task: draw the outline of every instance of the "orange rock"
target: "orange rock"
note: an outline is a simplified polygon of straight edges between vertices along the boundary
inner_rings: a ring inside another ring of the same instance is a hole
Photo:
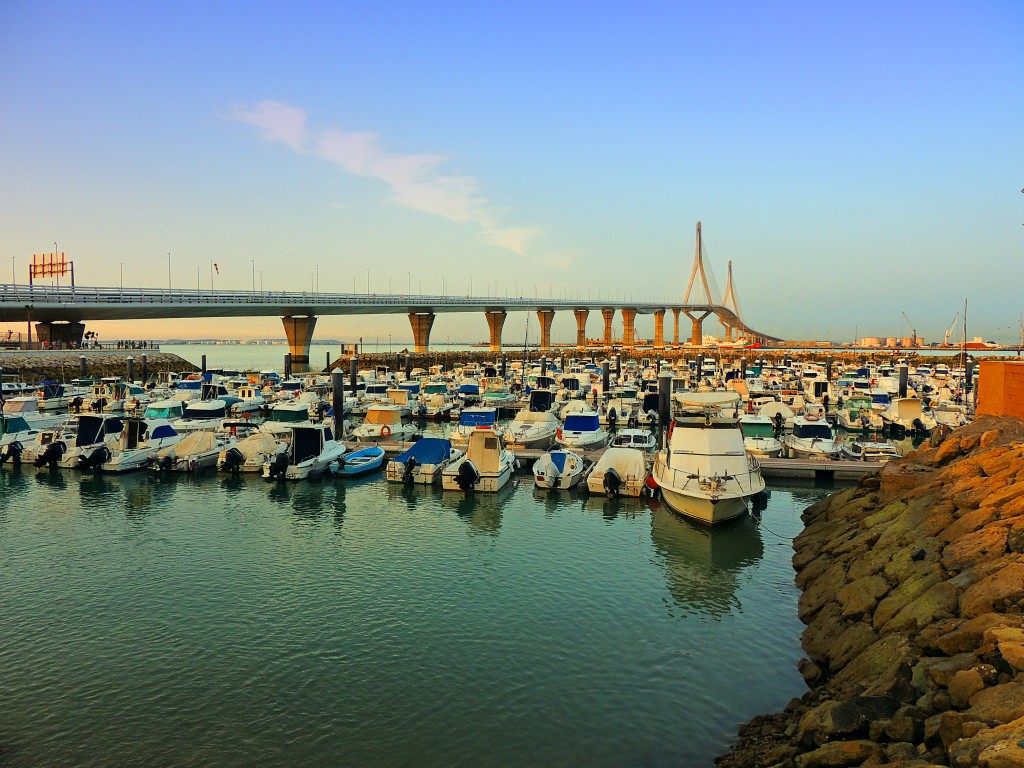
[[[1004,610],[1007,602],[1018,601],[1024,598],[1024,563],[1011,561],[1000,567],[993,573],[970,585],[961,596],[960,601],[961,614],[967,617],[978,616],[984,613],[1000,612]]]
[[[1005,554],[1009,525],[1005,523],[990,523],[983,528],[959,538],[945,547],[942,558],[942,565],[949,570],[958,571],[968,565],[995,559]]]

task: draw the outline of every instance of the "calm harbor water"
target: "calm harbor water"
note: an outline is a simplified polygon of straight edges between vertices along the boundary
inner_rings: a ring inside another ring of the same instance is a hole
[[[376,476],[357,482],[334,480],[276,485],[255,477],[159,477],[149,472],[120,477],[7,467],[0,471],[0,616],[0,763],[4,766],[336,766],[706,765],[733,740],[737,724],[760,712],[776,710],[805,689],[794,667],[801,655],[789,540],[800,530],[799,512],[830,489],[796,485],[774,486],[760,527],[751,519],[711,532],[670,515],[654,502],[612,501],[568,493],[542,495],[523,474],[502,494],[470,497],[429,489],[404,490]]]

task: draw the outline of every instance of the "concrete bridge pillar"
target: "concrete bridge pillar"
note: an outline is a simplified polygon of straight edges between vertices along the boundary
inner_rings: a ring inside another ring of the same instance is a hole
[[[602,315],[604,323],[604,347],[608,350],[612,349],[612,327],[615,311],[611,308],[602,308]]]
[[[430,332],[435,316],[433,312],[410,312],[408,315],[412,330],[414,339],[414,351],[418,353],[428,352]]]
[[[490,338],[490,351],[496,353],[501,351],[501,340],[503,325],[508,314],[503,310],[488,310],[485,313],[489,330]]]
[[[664,325],[666,310],[661,309],[654,312],[654,334],[653,345],[655,349],[664,349],[665,345],[664,340]]]
[[[286,316],[282,319],[291,357],[293,363],[305,365],[309,365],[309,352],[314,330],[317,320],[317,316]]]
[[[537,309],[537,315],[540,325],[541,332],[540,351],[546,351],[550,350],[551,346],[550,334],[552,322],[555,314],[554,310],[550,309]]]
[[[732,325],[726,322],[722,323],[724,330],[724,339],[727,343],[733,341],[733,329]]]
[[[634,347],[634,339],[635,333],[634,326],[634,322],[637,310],[633,308],[623,308],[621,312],[623,320],[623,333],[622,346],[630,349]]]
[[[702,346],[703,342],[702,321],[712,312],[708,311],[703,312],[699,317],[695,317],[692,313],[686,310],[685,314],[692,321],[691,345],[696,346]]]
[[[679,330],[680,315],[682,310],[679,308],[673,308],[672,311],[674,316],[673,333],[673,345],[678,347],[680,343]]]
[[[589,314],[589,310],[578,308],[574,310],[577,326],[577,350],[584,350],[586,347],[586,324]]]

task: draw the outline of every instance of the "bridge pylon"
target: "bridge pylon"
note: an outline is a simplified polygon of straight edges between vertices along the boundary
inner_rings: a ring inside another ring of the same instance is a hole
[[[283,323],[292,363],[300,365],[309,365],[310,346],[317,320],[317,316],[309,316],[285,316],[281,318]]]
[[[709,273],[705,265],[701,223],[699,220],[696,225],[695,248],[694,261],[686,290],[683,299],[683,304],[702,304],[710,307],[722,304],[717,295],[717,286],[714,281],[713,272],[709,279]],[[713,311],[709,309],[697,315],[687,310],[683,313],[692,321],[691,345],[700,347],[703,343],[702,321]]]

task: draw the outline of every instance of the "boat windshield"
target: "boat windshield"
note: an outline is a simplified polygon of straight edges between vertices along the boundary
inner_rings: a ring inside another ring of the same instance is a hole
[[[755,422],[745,422],[741,421],[740,424],[742,432],[745,437],[756,437],[769,438],[774,437],[774,428],[771,423]]]
[[[566,417],[564,429],[571,432],[591,432],[599,430],[599,417],[595,414],[571,414]]]
[[[833,437],[831,430],[827,424],[823,423],[798,424],[794,424],[793,433],[795,437],[807,439],[824,439],[831,440]]]

